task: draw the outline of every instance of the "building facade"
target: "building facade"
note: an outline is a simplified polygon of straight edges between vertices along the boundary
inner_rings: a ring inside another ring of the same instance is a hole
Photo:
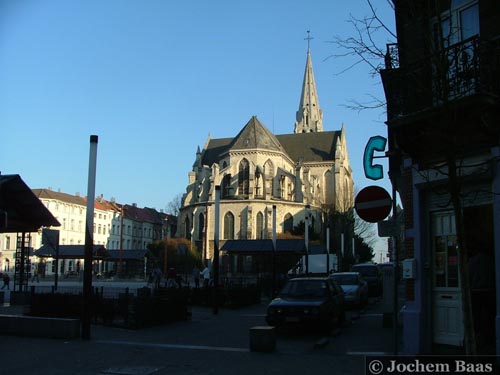
[[[157,240],[164,239],[170,233],[175,232],[176,218],[151,208],[139,208],[136,204],[124,205],[116,203],[114,199],[107,201],[101,195],[94,201],[93,244],[102,246],[112,255],[112,259],[98,261],[94,266],[95,273],[118,272],[120,265],[120,252],[124,259],[130,259],[127,252],[146,251],[149,244]],[[78,194],[73,195],[48,189],[32,189],[33,192],[60,223],[61,227],[53,228],[59,231],[59,245],[85,245],[86,208],[87,200]],[[0,269],[4,272],[13,272],[17,243],[17,234],[13,233],[0,234],[0,246],[1,250]],[[56,269],[55,260],[51,257],[43,259],[33,256],[33,252],[42,247],[42,236],[40,232],[30,234],[30,260],[32,272],[43,263],[43,273],[49,275],[54,274]],[[83,267],[83,258],[76,258],[70,259],[59,259],[59,274],[78,273]]]
[[[213,259],[215,186],[220,186],[221,193],[220,208],[220,236],[221,241],[236,239],[261,239],[272,238],[272,208],[276,205],[277,217],[277,233],[288,233],[301,222],[309,222],[315,232],[322,232],[325,210],[345,212],[353,207],[353,179],[348,154],[345,130],[323,131],[323,116],[319,103],[312,65],[311,55],[308,49],[300,102],[292,134],[275,135],[254,115],[234,137],[215,139],[208,137],[202,149],[198,148],[178,218],[178,236],[188,238],[202,251],[204,259]]]
[[[414,270],[406,280],[406,305],[403,312],[404,348],[408,354],[435,353],[445,346],[467,349],[470,344],[467,307],[470,303],[477,347],[480,353],[500,354],[500,254],[500,38],[500,15],[496,0],[395,1],[397,44],[389,45],[386,57],[386,67],[381,73],[387,100],[390,167],[391,178],[400,193],[405,213],[404,257]],[[479,302],[474,296],[479,287],[475,285],[478,273],[482,274],[483,288],[490,295]],[[472,265],[479,257],[487,260],[479,273]]]

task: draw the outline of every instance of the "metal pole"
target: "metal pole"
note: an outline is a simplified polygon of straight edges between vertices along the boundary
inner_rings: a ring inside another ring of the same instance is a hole
[[[83,295],[83,301],[81,321],[82,331],[82,339],[89,340],[90,338],[91,315],[92,309],[92,267],[93,245],[93,225],[95,190],[97,152],[98,136],[96,135],[90,135],[90,147],[89,166],[88,181],[87,204],[85,247],[84,270]]]
[[[218,315],[218,303],[217,299],[218,293],[219,265],[219,226],[220,218],[219,220],[220,212],[220,187],[218,184],[215,188],[215,206],[214,239],[214,245],[213,268],[213,274],[214,278],[213,287],[213,314]]]
[[[57,242],[55,246],[55,259],[56,267],[54,279],[54,290],[57,291],[58,286],[58,282],[59,264],[59,233],[58,231],[57,238]]]
[[[276,284],[276,205],[273,205],[272,208],[273,217],[272,220],[272,293],[271,297],[274,298],[276,294],[277,285]]]
[[[327,262],[326,269],[326,275],[328,276],[330,272],[330,257],[329,259],[330,251],[330,229],[329,225],[327,225],[326,230],[326,264]]]
[[[394,291],[393,314],[393,325],[394,355],[398,355],[398,277],[399,271],[398,240],[398,234],[396,229],[393,236],[394,246],[394,274],[393,278],[394,282]],[[392,181],[392,209],[393,225],[396,226],[397,219],[396,215],[397,209],[396,193],[397,194],[395,181]]]
[[[306,275],[310,274],[309,273],[309,209],[310,205],[306,205],[305,227],[305,238],[306,258]]]
[[[123,238],[124,218],[124,207],[122,204],[120,212],[121,219],[120,217],[120,240],[119,259],[119,274],[121,275],[123,270],[122,266],[123,260]]]
[[[341,233],[341,247],[340,251],[341,255],[340,269],[341,273],[343,271],[344,263],[344,253],[345,255],[344,248],[344,233]]]

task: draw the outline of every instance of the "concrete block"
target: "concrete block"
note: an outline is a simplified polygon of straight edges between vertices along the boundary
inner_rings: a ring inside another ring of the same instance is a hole
[[[256,326],[249,329],[249,337],[250,351],[263,352],[273,352],[276,348],[276,338],[275,327],[267,326]]]

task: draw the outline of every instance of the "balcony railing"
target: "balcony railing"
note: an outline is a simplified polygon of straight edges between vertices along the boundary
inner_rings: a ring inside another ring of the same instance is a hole
[[[389,113],[392,118],[399,117],[434,107],[438,107],[450,102],[466,97],[479,94],[500,94],[499,76],[500,72],[500,42],[486,41],[478,37],[474,37],[446,48],[422,59],[416,59],[411,63],[401,62],[398,46],[394,44],[387,45],[387,52],[385,62],[386,68],[382,73]],[[407,52],[405,58],[409,57]]]

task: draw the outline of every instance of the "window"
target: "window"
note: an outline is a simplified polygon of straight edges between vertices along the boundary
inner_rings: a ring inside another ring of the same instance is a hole
[[[185,237],[186,239],[190,239],[191,237],[191,224],[189,218],[186,217],[185,222]]]
[[[204,214],[202,213],[201,212],[198,216],[198,239],[201,240],[203,239],[204,228],[205,222]]]
[[[224,175],[222,182],[222,198],[231,196],[231,174],[228,174]]]
[[[479,35],[480,30],[479,21],[479,6],[477,0],[452,0],[450,9],[434,19],[432,25],[434,51],[440,51],[445,54],[443,59],[438,58],[433,66],[433,73],[435,77],[433,81],[435,96],[435,104],[439,104],[444,100],[452,99],[469,95],[474,93],[479,69],[478,65],[479,59],[477,55],[478,43],[475,37]],[[444,64],[439,62],[445,60]]]
[[[324,195],[323,199],[326,204],[332,204],[334,201],[335,192],[334,185],[334,181],[332,172],[329,170],[325,172],[324,177]],[[346,195],[349,192],[345,191]]]
[[[289,213],[287,213],[284,218],[283,231],[285,233],[291,233],[293,229],[293,216]]]
[[[248,160],[244,159],[240,162],[239,168],[238,179],[238,187],[239,189],[238,194],[241,195],[248,195],[249,193],[249,164]]]
[[[243,211],[240,216],[240,228],[239,239],[246,240],[247,238],[247,216],[246,211]]]
[[[224,217],[224,239],[234,239],[234,215],[230,212],[228,212]]]
[[[264,237],[264,217],[261,211],[257,213],[256,222],[256,239],[263,239]]]

